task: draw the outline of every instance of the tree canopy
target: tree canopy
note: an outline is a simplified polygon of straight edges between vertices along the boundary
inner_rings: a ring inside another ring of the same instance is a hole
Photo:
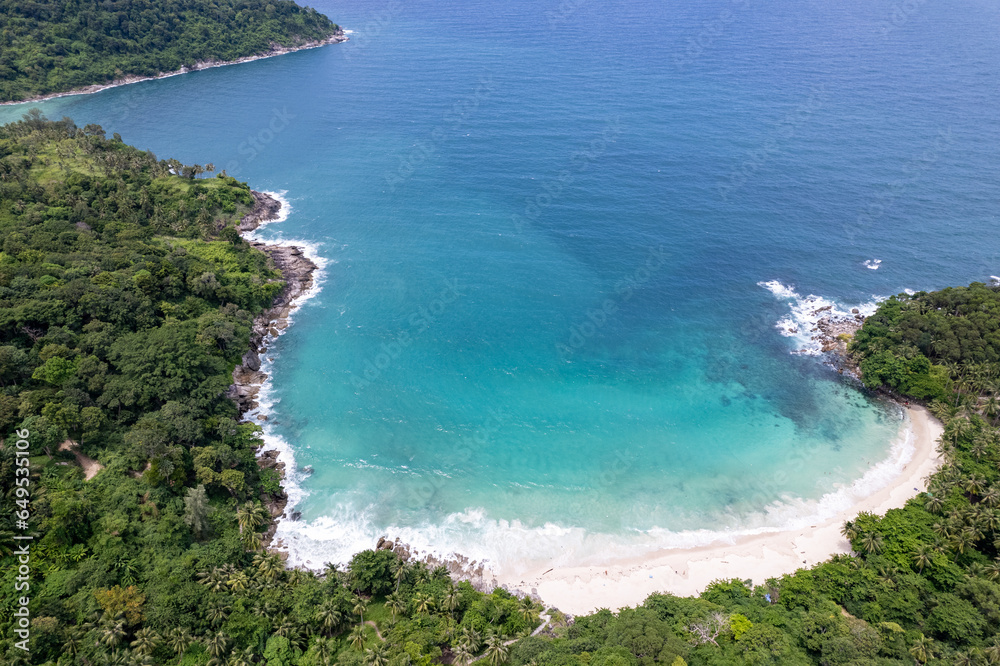
[[[275,46],[292,47],[331,36],[340,28],[314,9],[301,7],[289,0],[75,0],[57,3],[53,0],[0,0],[0,101],[18,100],[117,80],[127,76],[147,77],[208,61],[228,61],[269,52]]]

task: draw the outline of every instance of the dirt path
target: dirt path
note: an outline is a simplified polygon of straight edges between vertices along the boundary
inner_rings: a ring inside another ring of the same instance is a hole
[[[77,442],[67,439],[59,447],[59,451],[71,451],[74,455],[85,473],[85,480],[90,480],[100,471],[105,468],[99,462],[79,451]]]
[[[364,624],[373,628],[376,634],[379,639],[384,642],[385,640],[381,634],[376,623],[373,621],[365,621]]]

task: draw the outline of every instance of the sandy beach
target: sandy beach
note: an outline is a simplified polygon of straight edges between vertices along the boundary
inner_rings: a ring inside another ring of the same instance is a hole
[[[863,511],[883,514],[890,509],[903,507],[907,500],[926,490],[926,479],[941,463],[936,443],[942,432],[942,425],[922,407],[909,407],[911,456],[899,475],[889,484],[826,521],[803,529],[766,533],[739,539],[734,543],[719,543],[693,549],[670,549],[598,567],[539,568],[514,579],[498,576],[498,583],[538,595],[549,605],[573,614],[584,614],[600,608],[617,609],[642,603],[649,594],[661,591],[683,596],[699,594],[714,579],[752,579],[755,584],[825,561],[833,554],[850,552],[849,544],[840,533],[843,523]]]

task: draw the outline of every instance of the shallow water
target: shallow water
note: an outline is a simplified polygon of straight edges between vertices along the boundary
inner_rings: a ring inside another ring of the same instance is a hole
[[[601,2],[510,2],[485,6],[421,1],[315,5],[355,33],[346,44],[40,104],[47,115],[103,124],[131,143],[189,162],[211,162],[259,188],[284,192],[292,211],[287,220],[260,230],[263,237],[302,240],[326,260],[322,290],[294,316],[296,323],[275,347],[268,437],[316,472],[289,478],[303,521],[283,523],[279,533],[300,561],[342,560],[386,533],[434,550],[461,552],[506,568],[527,557],[573,563],[651,547],[701,542],[717,531],[747,531],[804,521],[845,501],[845,487],[876,467],[900,436],[900,415],[855,390],[808,353],[809,339],[781,335],[824,303],[848,309],[906,289],[931,289],[1000,275],[996,213],[1000,197],[1000,44],[998,7],[986,2],[891,3]],[[3,107],[0,120],[16,118],[24,108]]]

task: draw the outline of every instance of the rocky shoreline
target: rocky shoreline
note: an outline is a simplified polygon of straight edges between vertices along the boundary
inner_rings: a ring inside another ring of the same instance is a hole
[[[814,317],[819,317],[810,330],[811,340],[819,343],[821,351],[828,355],[829,363],[841,373],[847,372],[852,375],[857,375],[857,366],[854,360],[848,352],[848,344],[855,334],[863,325],[865,319],[858,308],[853,308],[850,315],[832,314],[832,306],[828,305],[817,309],[810,314]],[[821,316],[825,311],[829,314]]]
[[[342,29],[322,40],[307,41],[297,46],[286,47],[276,44],[272,44],[269,50],[263,53],[230,61],[212,60],[195,62],[191,67],[183,67],[179,70],[168,72],[162,72],[154,76],[126,76],[106,84],[94,84],[73,89],[65,92],[34,96],[21,100],[0,102],[0,106],[13,105],[46,101],[63,97],[76,95],[91,94],[112,88],[135,83],[161,79],[201,70],[230,65],[240,64],[337,43],[348,41],[348,37]]]
[[[313,288],[316,265],[304,255],[302,248],[296,246],[274,245],[248,240],[251,245],[269,256],[275,268],[280,271],[285,285],[270,308],[259,314],[253,321],[249,350],[242,356],[242,363],[233,370],[233,382],[226,395],[237,404],[241,417],[259,407],[257,398],[268,375],[261,371],[261,358],[270,344],[289,324],[288,318],[296,306],[296,301]],[[236,228],[242,235],[251,232],[265,222],[278,219],[282,203],[267,194],[253,191],[254,205]],[[282,494],[266,504],[273,519],[264,539],[265,544],[269,544],[277,528],[276,520],[284,513],[288,497],[282,490]],[[268,450],[258,455],[258,463],[262,469],[274,469],[284,478],[284,464],[278,460],[278,451]],[[259,419],[266,420],[266,415],[261,415]]]

